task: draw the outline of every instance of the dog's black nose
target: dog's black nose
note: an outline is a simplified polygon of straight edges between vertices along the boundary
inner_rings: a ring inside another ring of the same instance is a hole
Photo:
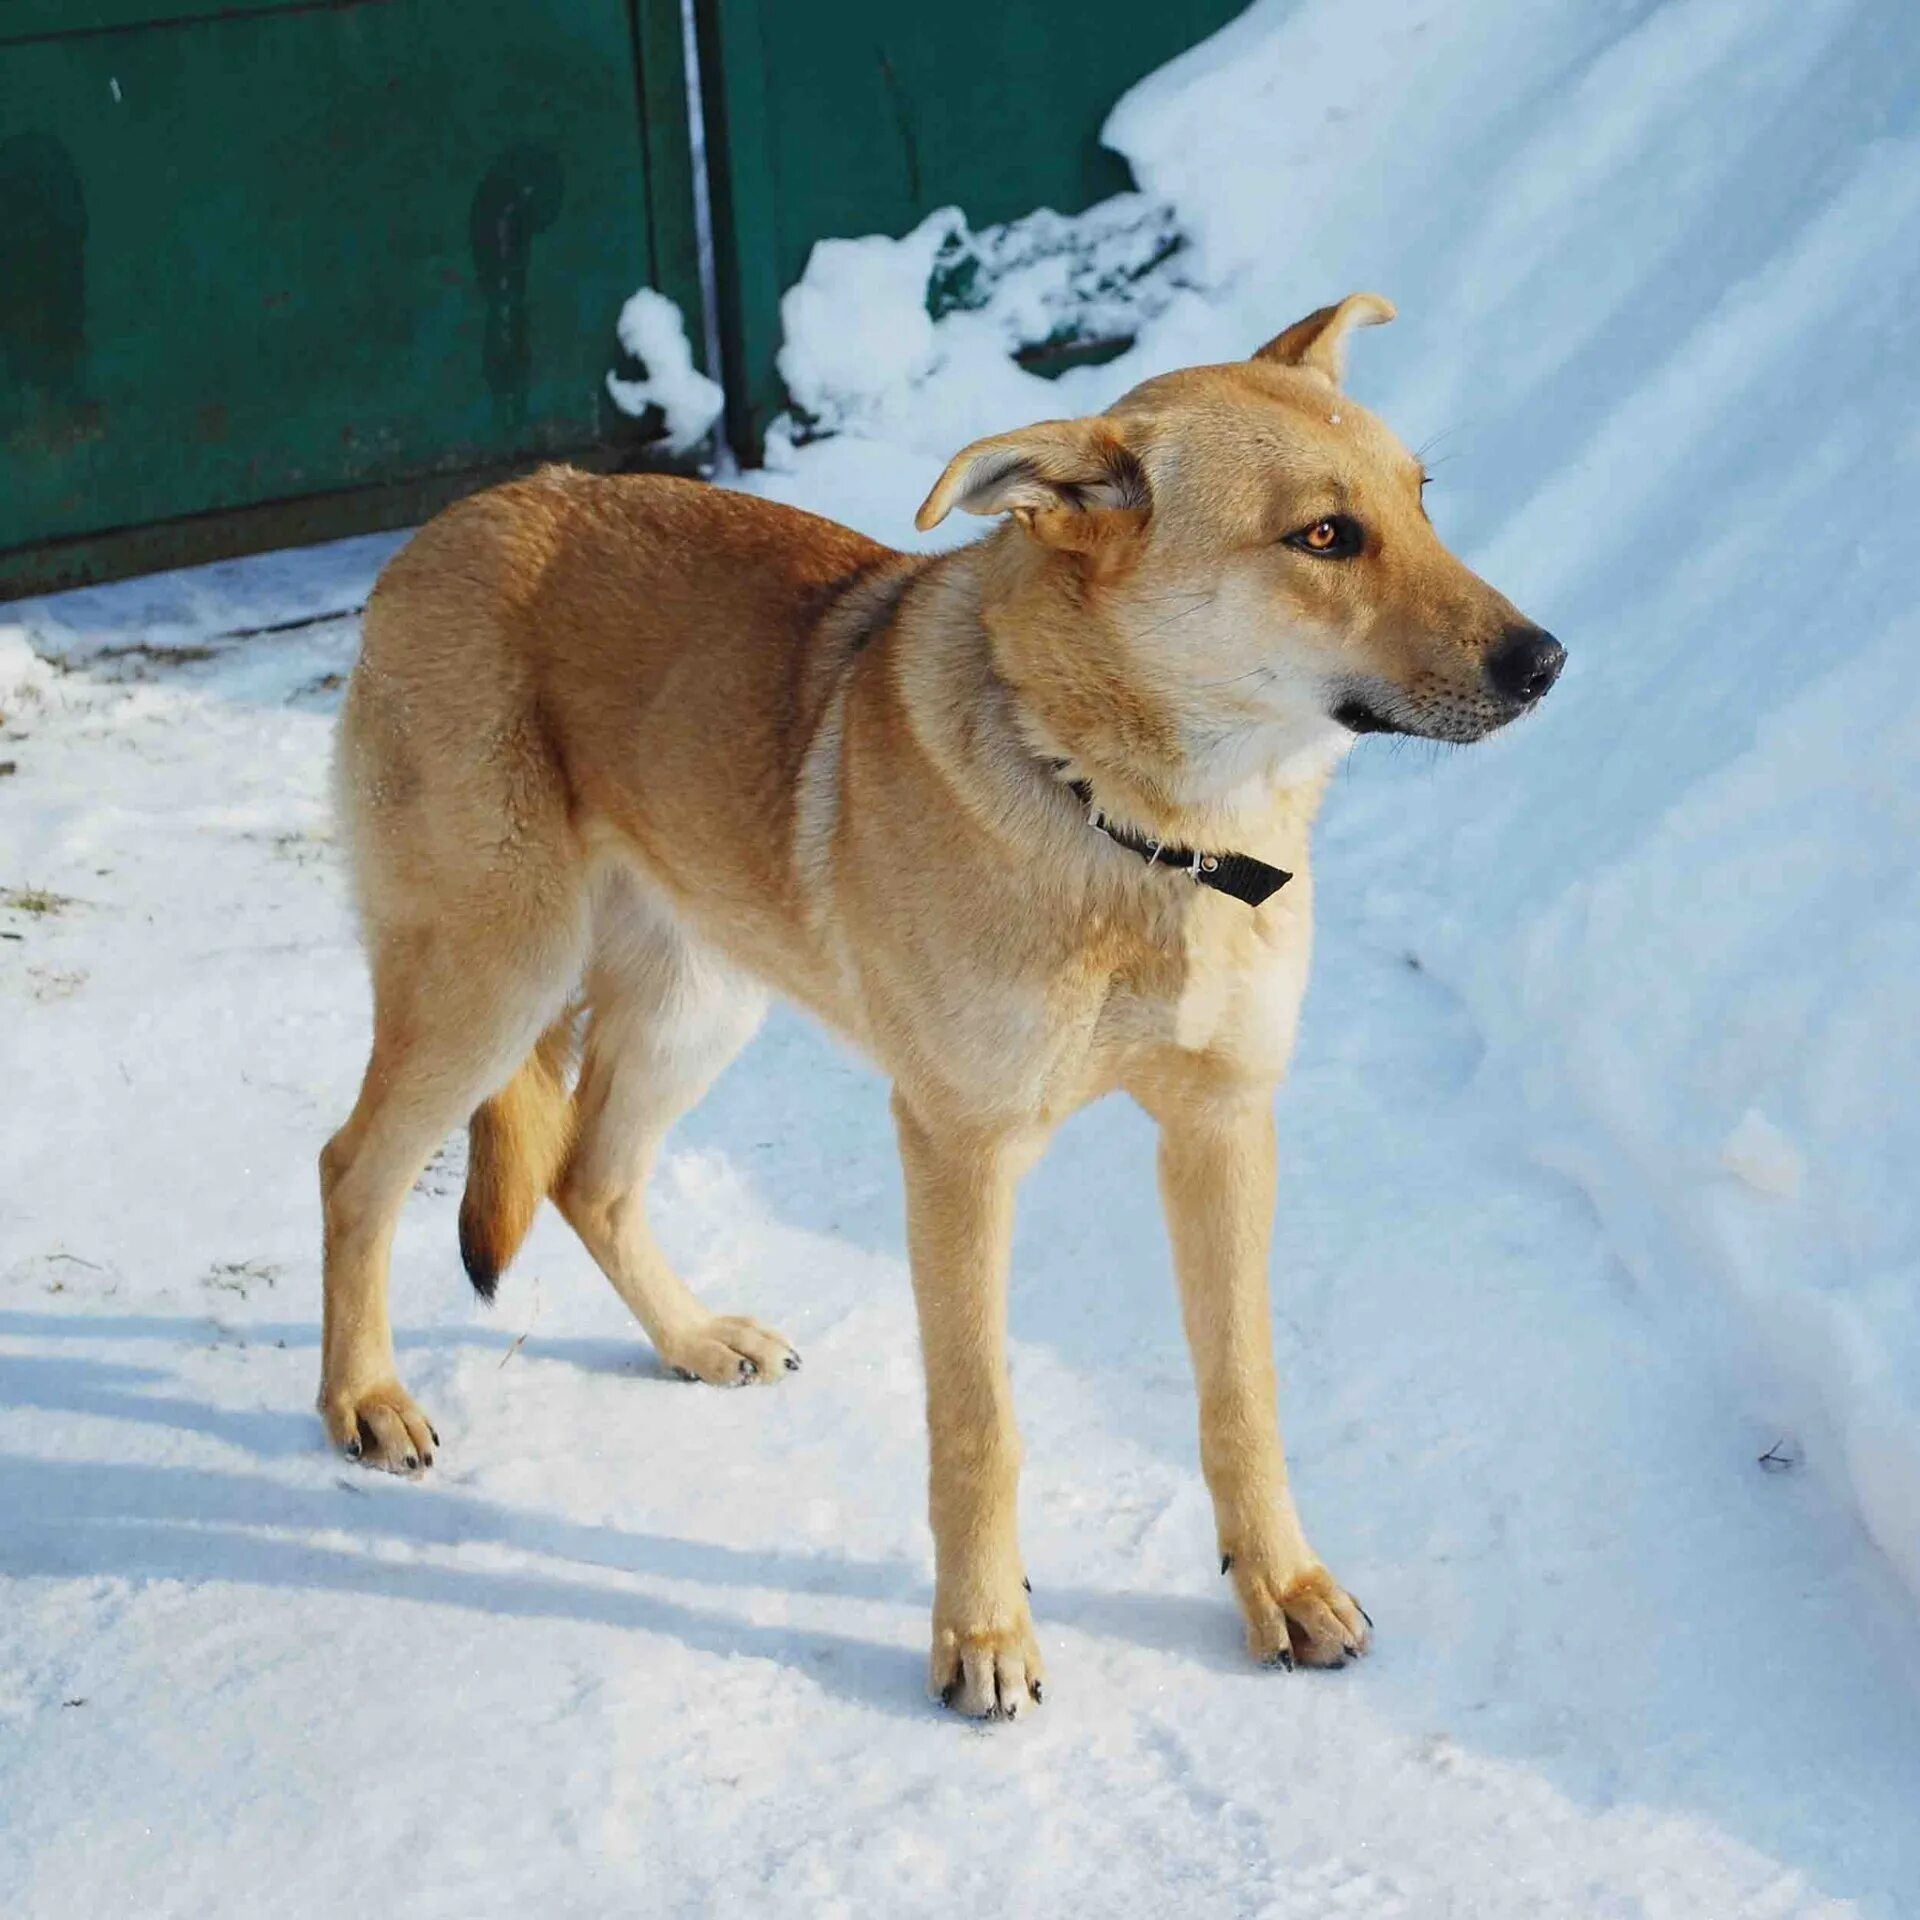
[[[1507,700],[1529,706],[1541,698],[1556,682],[1565,661],[1565,650],[1553,636],[1534,626],[1516,626],[1508,631],[1486,661],[1486,675],[1493,688]]]

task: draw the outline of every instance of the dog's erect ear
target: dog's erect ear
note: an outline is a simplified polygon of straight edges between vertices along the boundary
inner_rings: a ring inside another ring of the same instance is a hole
[[[1347,337],[1355,327],[1383,324],[1395,319],[1395,307],[1380,295],[1356,292],[1334,305],[1318,309],[1264,345],[1251,358],[1317,372],[1338,387],[1344,375]]]
[[[1151,493],[1143,466],[1108,419],[1090,419],[1047,422],[978,441],[956,454],[917,513],[916,526],[924,532],[939,524],[954,507],[978,515],[1013,514],[1031,536],[1048,546],[1088,552],[1144,525],[1151,512]]]

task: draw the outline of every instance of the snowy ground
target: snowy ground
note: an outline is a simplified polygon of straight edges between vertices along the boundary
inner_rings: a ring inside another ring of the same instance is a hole
[[[581,1250],[549,1219],[491,1315],[473,1306],[454,1253],[455,1151],[425,1178],[396,1257],[404,1365],[449,1443],[421,1486],[361,1475],[326,1453],[312,1415],[317,1299],[313,1150],[348,1104],[365,1034],[364,992],[322,807],[327,722],[355,640],[351,618],[230,642],[217,633],[357,598],[378,542],[324,554],[109,590],[58,610],[98,651],[14,711],[7,872],[65,897],[4,912],[6,1210],[0,1225],[0,1516],[0,1909],[9,1915],[342,1914],[370,1883],[409,1916],[503,1912],[522,1894],[553,1914],[722,1912],[750,1891],[793,1913],[1074,1911],[1406,1915],[1906,1913],[1920,1874],[1914,1632],[1892,1581],[1807,1477],[1755,1466],[1776,1435],[1747,1418],[1704,1353],[1647,1310],[1584,1204],[1471,1094],[1483,1043],[1459,1004],[1331,898],[1304,1058],[1282,1105],[1290,1168],[1277,1265],[1294,1458],[1321,1546],[1382,1622],[1377,1657],[1339,1677],[1248,1671],[1193,1458],[1192,1407],[1140,1118],[1116,1105],[1075,1124],[1027,1192],[1015,1313],[1018,1388],[1031,1451],[1025,1532],[1055,1684],[1035,1721],[982,1736],[920,1698],[929,1581],[917,1364],[882,1088],[796,1018],[778,1020],[688,1126],[661,1183],[665,1231],[708,1293],[790,1331],[809,1366],[777,1391],[724,1396],[666,1381]],[[1364,760],[1336,804],[1386,809]],[[211,658],[118,651],[196,634]]]
[[[1248,1671],[1194,1458],[1192,1403],[1141,1117],[1116,1103],[1071,1125],[1024,1194],[1014,1310],[1016,1386],[1029,1449],[1023,1526],[1051,1679],[1045,1710],[1012,1728],[962,1727],[921,1698],[929,1585],[918,1372],[884,1089],[798,1018],[780,1016],[679,1135],[658,1195],[663,1236],[705,1293],[794,1335],[808,1366],[774,1391],[727,1395],[669,1382],[565,1228],[547,1218],[489,1314],[472,1303],[454,1249],[458,1143],[425,1176],[395,1254],[402,1364],[447,1444],[420,1485],[355,1473],[325,1451],[316,1419],[317,1146],[346,1109],[365,1048],[366,1000],[323,805],[326,739],[364,588],[391,542],[350,543],[10,609],[1,626],[0,1048],[0,1906],[6,1918],[720,1913],[1508,1917],[1920,1913],[1920,1715],[1915,1426],[1912,975],[1910,587],[1887,562],[1920,506],[1911,424],[1920,201],[1910,40],[1898,7],[1754,0],[1528,9],[1269,6],[1135,95],[1113,136],[1202,238],[1200,269],[1124,365],[1041,388],[953,328],[763,485],[899,540],[938,460],[971,433],[1085,405],[1151,365],[1241,351],[1318,299],[1379,283],[1406,317],[1356,348],[1360,388],[1416,439],[1455,426],[1440,523],[1574,649],[1569,676],[1537,724],[1473,758],[1360,749],[1330,806],[1320,879],[1322,937],[1298,1070],[1280,1101],[1286,1169],[1275,1276],[1291,1455],[1315,1541],[1380,1623],[1374,1657],[1337,1676]],[[1249,220],[1235,178],[1301,183]]]

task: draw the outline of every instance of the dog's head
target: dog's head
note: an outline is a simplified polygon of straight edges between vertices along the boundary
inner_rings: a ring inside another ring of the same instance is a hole
[[[1005,590],[1026,599],[1028,616],[996,632],[1010,674],[1061,738],[1121,738],[1130,759],[1149,761],[1168,790],[1217,795],[1248,777],[1321,758],[1357,732],[1395,732],[1460,743],[1479,739],[1533,706],[1558,677],[1563,648],[1446,549],[1425,512],[1423,468],[1384,424],[1340,392],[1348,333],[1394,316],[1379,296],[1358,293],[1291,326],[1246,362],[1179,371],[1141,383],[1100,418],[1045,423],[978,442],[957,454],[918,513],[928,529],[954,509],[1012,517],[1028,540],[1009,554]]]

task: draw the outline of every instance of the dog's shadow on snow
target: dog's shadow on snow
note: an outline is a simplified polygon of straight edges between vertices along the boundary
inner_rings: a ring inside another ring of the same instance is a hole
[[[442,1604],[488,1614],[564,1620],[665,1634],[700,1652],[773,1660],[860,1706],[896,1717],[925,1716],[923,1630],[932,1594],[920,1564],[774,1546],[740,1548],[511,1508],[439,1483],[407,1484],[331,1462],[314,1415],[287,1410],[233,1410],[154,1390],[169,1378],[160,1368],[15,1351],[0,1355],[0,1403],[57,1414],[75,1413],[209,1435],[266,1461],[306,1457],[325,1473],[325,1484],[201,1467],[106,1463],[0,1453],[0,1574],[221,1582]],[[1239,1664],[1232,1610],[1181,1596],[1051,1586],[1043,1597],[1051,1621],[1229,1668]],[[723,1589],[774,1590],[898,1606],[903,1635],[893,1642],[792,1623],[759,1625],[738,1612],[641,1589],[634,1576]],[[193,1338],[202,1323],[155,1316],[99,1317],[0,1312],[0,1335]],[[586,1340],[546,1342],[548,1357],[631,1371],[632,1348]],[[537,1565],[479,1569],[430,1556],[476,1545],[518,1553]],[[250,1338],[310,1346],[315,1330],[293,1324],[249,1327]],[[434,1329],[422,1343],[461,1342],[466,1331]],[[403,1559],[381,1551],[396,1544],[415,1550]]]

